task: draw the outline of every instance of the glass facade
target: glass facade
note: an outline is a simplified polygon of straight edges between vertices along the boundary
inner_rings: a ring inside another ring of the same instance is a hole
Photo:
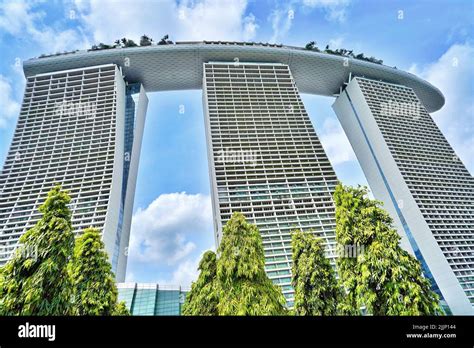
[[[189,289],[177,286],[160,285],[156,284],[124,283],[117,283],[119,301],[125,301],[127,307],[130,311],[132,315],[157,316],[174,316],[181,315],[181,310],[184,303],[185,297]]]

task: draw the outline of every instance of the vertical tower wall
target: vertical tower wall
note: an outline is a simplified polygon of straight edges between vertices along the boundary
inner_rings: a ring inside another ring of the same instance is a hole
[[[139,161],[147,108],[148,100],[145,90],[141,84],[135,84],[127,87],[126,97],[128,102],[126,106],[126,121],[128,118],[128,126],[125,127],[125,133],[126,145],[124,148],[124,155],[125,161],[129,163],[127,170],[126,179],[122,187],[123,215],[123,219],[121,228],[117,230],[116,250],[113,251],[117,261],[116,280],[124,282],[128,256],[128,250],[135,192]],[[128,166],[124,166],[124,173],[126,168]]]
[[[291,286],[291,231],[298,229],[309,231],[325,239],[327,251],[335,251],[335,214],[332,194],[338,180],[306,112],[288,66],[283,64],[257,63],[235,63],[211,62],[204,64],[204,111],[210,170],[211,187],[217,242],[222,239],[222,227],[235,211],[243,212],[248,221],[257,225],[262,237],[265,254],[266,271],[270,279],[281,287],[289,305],[293,305],[293,290]]]
[[[413,91],[408,87],[355,77],[337,99],[333,107],[349,139],[376,198],[384,202],[384,206],[394,218],[395,225],[402,238],[402,246],[415,254],[422,264],[426,275],[431,278],[434,288],[439,290],[454,314],[472,314],[473,286],[474,252],[473,236],[474,208],[474,180],[452,149]]]
[[[72,224],[75,233],[80,233],[87,227],[96,227],[101,231],[106,250],[113,264],[113,268],[119,275],[118,280],[123,280],[126,266],[122,259],[118,270],[119,258],[112,260],[117,240],[117,230],[123,219],[120,212],[124,158],[126,84],[119,69],[114,65],[110,64],[30,76],[27,79],[23,102],[14,136],[0,178],[0,264],[5,263],[17,245],[19,237],[36,223],[41,216],[37,209],[55,183],[60,183],[71,195]],[[130,180],[134,189],[138,156],[133,156],[130,173],[135,173]],[[141,135],[143,124],[145,104],[138,121],[138,152]],[[134,197],[132,193],[125,210],[125,220],[130,215]],[[128,242],[128,234],[123,240]]]

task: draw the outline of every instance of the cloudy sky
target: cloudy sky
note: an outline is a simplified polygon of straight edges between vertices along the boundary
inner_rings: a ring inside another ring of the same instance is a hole
[[[303,46],[310,41],[316,41],[319,47],[346,48],[382,59],[386,64],[418,74],[442,90],[446,98],[446,105],[432,116],[470,171],[474,172],[473,104],[474,86],[474,71],[472,61],[474,50],[472,14],[474,10],[472,1],[427,1],[299,0],[281,1],[259,0],[216,0],[188,1],[184,0],[46,1],[0,1],[0,162],[4,161],[11,141],[22,98],[24,83],[22,61],[40,54],[87,48],[100,42],[109,43],[123,37],[138,40],[141,35],[146,34],[157,40],[167,33],[173,41],[214,40],[245,40]],[[200,91],[151,93],[137,184],[127,280],[179,285],[189,285],[196,275],[196,265],[203,251],[214,247],[201,95]],[[332,98],[304,95],[303,100],[318,134],[341,180],[347,184],[367,184],[353,152],[331,108]]]

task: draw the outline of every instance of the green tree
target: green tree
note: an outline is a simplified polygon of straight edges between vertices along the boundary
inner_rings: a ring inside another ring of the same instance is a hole
[[[427,315],[442,314],[442,310],[439,305],[439,297],[430,289],[430,282],[423,276],[421,266],[418,260],[399,246],[400,237],[392,226],[393,221],[389,214],[381,208],[381,202],[369,199],[367,195],[367,189],[362,187],[355,188],[347,187],[340,184],[335,188],[334,199],[336,207],[336,241],[340,247],[354,246],[364,251],[352,257],[338,257],[337,264],[339,277],[347,293],[345,300],[341,305],[341,310],[346,314],[358,314],[361,307],[365,306],[368,313],[374,315]]]
[[[154,40],[146,35],[142,35],[140,39],[140,46],[148,46],[152,45],[152,41]]]
[[[38,209],[43,215],[36,225],[19,238],[20,244],[13,256],[2,268],[0,279],[0,315],[67,315],[71,313],[71,304],[72,286],[67,270],[67,265],[73,250],[74,240],[71,224],[71,213],[67,205],[70,201],[70,196],[57,185],[49,192],[46,200]]]
[[[305,49],[308,50],[319,52],[320,51],[317,46],[315,41],[312,41],[310,42],[305,45]]]
[[[216,264],[216,254],[211,251],[204,252],[204,254],[199,264],[198,270],[200,270],[199,276],[196,282],[193,282],[190,292],[187,294],[184,306],[182,311],[183,315],[217,315],[218,293],[217,295]]]
[[[223,228],[223,237],[218,249],[217,276],[219,287],[219,299],[218,310],[220,315],[281,315],[286,314],[285,307],[285,299],[280,290],[267,276],[264,269],[264,252],[260,234],[256,226],[248,223],[243,214],[235,212]]]
[[[133,40],[129,39],[128,39],[124,37],[120,41],[122,45],[122,47],[134,47],[138,46]],[[116,43],[118,41],[117,39]]]
[[[316,237],[312,234],[299,231],[292,232],[292,285],[295,291],[294,312],[297,315],[337,315],[338,304],[341,300],[342,293],[335,276],[335,272],[329,261],[325,256],[324,244],[322,239]]]
[[[117,308],[117,289],[107,254],[104,249],[104,243],[102,242],[99,230],[92,228],[87,228],[81,236],[76,239],[73,258],[69,266],[70,275],[73,283],[74,299],[74,314],[79,315],[111,315],[122,313],[124,307]]]
[[[169,35],[165,35],[158,43],[158,45],[164,45],[173,44],[173,41],[169,40]]]
[[[109,49],[113,48],[113,46],[102,43],[101,42],[98,46],[98,49]]]
[[[131,315],[130,312],[126,306],[125,302],[124,301],[120,301],[122,302],[117,303],[117,305],[112,313],[112,315],[117,316],[129,316]]]
[[[283,315],[287,313],[285,307],[285,299],[280,290],[267,276],[264,269],[264,255],[262,241],[257,227],[247,222],[242,214],[235,212],[223,228],[223,236],[217,252],[218,257],[215,262],[216,266],[214,271],[214,253],[206,253],[200,265],[201,273],[190,294],[186,299],[185,310],[185,315],[198,315],[202,313],[198,308],[200,303],[205,303],[204,314],[232,315]],[[216,301],[217,312],[214,306]]]

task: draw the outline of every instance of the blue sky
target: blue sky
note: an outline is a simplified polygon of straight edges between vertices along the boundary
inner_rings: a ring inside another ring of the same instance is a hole
[[[474,1],[420,1],[306,0],[282,1],[259,0],[217,1],[103,1],[0,1],[0,162],[4,161],[14,130],[24,87],[22,61],[41,54],[89,47],[100,42],[109,43],[124,36],[136,40],[145,33],[157,40],[167,33],[174,41],[227,40],[274,42],[301,47],[313,39],[321,48],[330,43],[331,48],[347,48],[383,59],[385,64],[412,72],[428,80],[441,89],[446,98],[446,105],[432,116],[469,170],[474,173],[474,111],[472,97],[474,93],[474,69],[471,61],[474,53],[473,26]],[[133,281],[188,285],[196,275],[196,265],[203,251],[214,247],[201,96],[201,91],[150,93],[136,193],[127,279]],[[348,185],[367,184],[353,152],[331,108],[332,98],[303,95],[303,101],[339,178]]]

